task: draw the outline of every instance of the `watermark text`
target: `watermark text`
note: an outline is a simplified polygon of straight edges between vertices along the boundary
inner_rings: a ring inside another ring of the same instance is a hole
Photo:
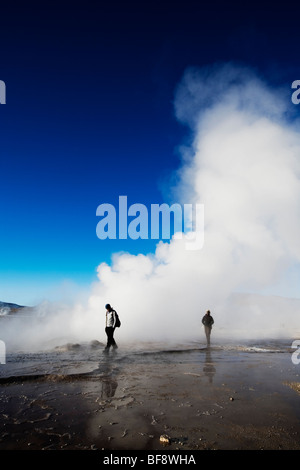
[[[294,365],[296,365],[300,364],[300,340],[294,340],[291,347],[297,350],[292,354],[292,358],[291,358]]]
[[[6,364],[6,346],[4,341],[0,340],[0,364]]]
[[[294,80],[292,84],[291,88],[296,90],[292,93],[291,99],[293,104],[298,105],[300,102],[300,80]]]
[[[167,204],[151,204],[150,212],[145,204],[137,203],[128,206],[127,196],[119,196],[119,203],[117,209],[114,205],[107,203],[102,204],[97,207],[96,216],[101,218],[96,227],[96,235],[100,240],[111,239],[119,239],[124,240],[129,238],[133,240],[141,239],[145,240],[149,239],[156,240],[161,239],[170,241],[173,232],[173,239],[184,239],[186,250],[198,250],[202,248],[204,243],[204,204],[184,204],[183,207],[179,204],[175,203],[170,206]]]
[[[6,104],[6,85],[4,81],[0,80],[0,104]]]

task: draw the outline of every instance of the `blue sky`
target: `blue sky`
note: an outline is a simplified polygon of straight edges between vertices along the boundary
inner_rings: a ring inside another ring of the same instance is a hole
[[[0,79],[5,81],[7,89],[7,104],[0,107],[0,178],[0,209],[1,219],[0,242],[0,300],[31,304],[39,301],[66,280],[84,286],[94,280],[96,267],[103,261],[110,262],[112,253],[120,250],[135,253],[154,251],[154,241],[111,240],[101,241],[96,237],[96,207],[103,202],[117,204],[119,195],[127,195],[129,204],[139,202],[147,205],[164,202],[168,196],[168,184],[173,173],[180,165],[179,146],[189,139],[189,130],[176,121],[173,107],[174,93],[187,67],[226,61],[237,61],[254,67],[272,85],[290,88],[292,82],[300,77],[297,47],[299,40],[299,23],[294,5],[254,2],[202,2],[189,0],[184,2],[65,2],[15,2],[1,6],[0,55]]]

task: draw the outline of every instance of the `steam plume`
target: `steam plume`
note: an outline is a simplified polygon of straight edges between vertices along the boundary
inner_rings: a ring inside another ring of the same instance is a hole
[[[58,335],[62,328],[82,339],[104,338],[104,306],[108,301],[119,312],[122,323],[119,335],[122,340],[173,340],[198,339],[201,335],[201,317],[209,308],[215,319],[215,337],[239,335],[239,337],[278,335],[287,336],[295,334],[299,301],[255,295],[271,289],[288,275],[290,267],[299,265],[300,255],[300,137],[287,116],[288,102],[286,97],[263,82],[255,72],[244,67],[225,65],[187,70],[177,89],[174,104],[177,119],[190,129],[190,143],[182,147],[182,166],[178,171],[176,188],[169,188],[175,202],[205,205],[205,239],[203,249],[196,251],[185,250],[185,239],[173,239],[168,243],[159,243],[155,253],[147,255],[115,254],[110,266],[103,263],[98,266],[98,281],[92,287],[87,303],[68,308],[56,307],[56,312],[43,317],[42,334],[34,333],[36,338]]]

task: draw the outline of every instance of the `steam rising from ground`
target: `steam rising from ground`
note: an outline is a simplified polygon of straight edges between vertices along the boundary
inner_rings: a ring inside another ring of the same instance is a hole
[[[235,333],[240,337],[294,336],[297,326],[298,301],[249,295],[252,291],[261,292],[276,285],[288,272],[288,268],[300,262],[300,137],[287,117],[288,99],[262,82],[250,69],[227,65],[187,70],[177,90],[174,104],[177,119],[190,128],[192,141],[182,148],[182,166],[176,174],[177,184],[170,190],[175,202],[205,204],[205,237],[203,249],[196,251],[185,250],[185,239],[158,244],[155,254],[143,255],[115,254],[111,265],[100,264],[98,268],[98,281],[93,285],[87,302],[70,307],[57,305],[47,308],[47,314],[25,335],[35,342],[66,336],[81,340],[96,339],[104,341],[104,305],[109,301],[120,314],[122,325],[117,335],[121,340],[179,340],[203,338],[201,319],[206,310],[210,309],[215,319],[214,336],[231,338]]]

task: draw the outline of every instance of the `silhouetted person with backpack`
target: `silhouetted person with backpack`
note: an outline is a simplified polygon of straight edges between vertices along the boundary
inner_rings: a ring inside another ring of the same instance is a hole
[[[210,313],[210,310],[207,310],[206,314],[204,315],[202,319],[202,323],[204,326],[207,341],[207,345],[210,345],[210,338],[213,322],[214,324],[214,320]]]
[[[108,353],[111,346],[114,348],[112,349],[117,349],[118,347],[115,341],[114,336],[114,331],[117,326],[121,326],[116,311],[112,308],[110,304],[106,304],[105,306],[106,310],[106,325],[105,330],[107,337],[107,344],[104,350],[104,352]]]

